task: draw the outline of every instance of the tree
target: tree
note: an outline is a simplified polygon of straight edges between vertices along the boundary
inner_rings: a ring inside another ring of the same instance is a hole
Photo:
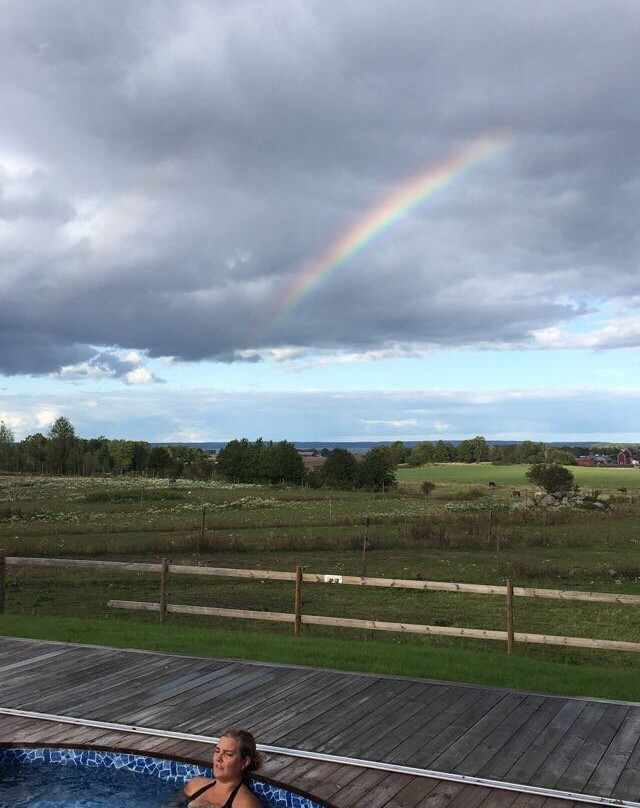
[[[127,471],[131,468],[133,459],[133,442],[124,440],[109,440],[107,446],[112,462],[113,471],[117,473],[122,473]]]
[[[515,457],[517,463],[528,463],[537,464],[546,462],[545,453],[545,447],[543,443],[526,440],[516,446]]]
[[[15,453],[15,446],[14,435],[12,431],[4,422],[0,420],[0,468],[7,470],[9,469]]]
[[[249,441],[244,438],[240,440],[235,439],[228,442],[219,452],[217,456],[217,470],[223,477],[232,482],[242,481],[246,466],[246,459],[249,452]]]
[[[293,443],[284,440],[273,445],[272,450],[274,454],[274,463],[277,479],[287,482],[291,482],[300,481],[304,474],[304,465],[301,457]]]
[[[490,450],[489,458],[493,463],[506,464],[514,464],[517,462],[516,457],[516,444],[501,444],[499,445],[491,445]]]
[[[396,466],[407,461],[409,451],[403,442],[398,440],[393,442],[389,447],[394,463]]]
[[[395,466],[392,455],[388,447],[381,446],[370,449],[365,455],[358,469],[359,475],[360,487],[366,488],[372,490],[379,490],[391,487],[396,484],[395,473]]]
[[[474,444],[472,440],[467,439],[462,441],[456,448],[456,457],[459,463],[474,463],[476,460],[474,448]]]
[[[455,448],[451,443],[440,440],[435,444],[434,457],[435,462],[449,462],[453,460],[455,456]]]
[[[294,444],[287,441],[265,443],[261,438],[252,443],[246,439],[229,441],[224,448],[220,450],[217,456],[217,471],[229,481],[246,482],[288,482],[299,481],[304,475],[304,464]]]
[[[335,448],[330,453],[325,464],[322,468],[322,477],[325,485],[329,487],[341,489],[352,489],[357,487],[358,471],[357,462],[355,457],[352,453],[345,449],[339,448]]]
[[[570,451],[555,447],[550,447],[547,451],[546,461],[552,463],[566,465],[577,465],[576,456]]]
[[[433,443],[430,441],[423,441],[416,444],[410,451],[408,457],[408,463],[412,466],[416,467],[427,463],[431,463],[435,461],[435,455]]]
[[[76,441],[77,442],[74,428],[67,417],[60,416],[51,427],[48,434],[47,458],[49,467],[49,471],[53,471],[59,473],[64,473],[70,470],[75,471],[76,469],[70,468],[70,463],[72,452],[75,458]]]
[[[475,462],[485,462],[489,460],[490,448],[487,443],[485,438],[482,436],[476,436],[472,441],[474,449]]]
[[[133,455],[132,460],[133,466],[133,470],[140,473],[146,470],[151,447],[147,442],[141,441],[136,441],[133,445]]]
[[[27,469],[30,471],[44,472],[46,462],[48,441],[46,437],[41,433],[36,433],[26,437],[21,444],[21,448]]]
[[[169,467],[171,463],[171,455],[168,449],[164,446],[156,446],[150,450],[148,466],[155,476],[166,476]]]
[[[459,462],[471,463],[478,462],[486,462],[489,458],[489,448],[483,436],[477,436],[473,439],[468,439],[461,442],[457,448],[456,453],[456,457]]]
[[[568,491],[574,486],[574,477],[571,471],[563,466],[553,463],[535,463],[525,475],[529,480],[542,488],[549,493],[564,492]]]

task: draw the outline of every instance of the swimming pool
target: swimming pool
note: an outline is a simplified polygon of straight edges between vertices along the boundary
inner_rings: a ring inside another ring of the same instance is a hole
[[[41,747],[10,747],[0,749],[0,808],[101,808],[159,808],[175,796],[186,781],[195,776],[212,776],[209,767],[179,760],[106,750]],[[327,808],[323,804],[303,794],[257,778],[251,778],[248,784],[266,808]]]

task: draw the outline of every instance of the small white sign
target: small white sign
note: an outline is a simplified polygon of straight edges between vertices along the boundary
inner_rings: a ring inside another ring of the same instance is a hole
[[[332,574],[324,574],[324,583],[342,584],[342,575]]]

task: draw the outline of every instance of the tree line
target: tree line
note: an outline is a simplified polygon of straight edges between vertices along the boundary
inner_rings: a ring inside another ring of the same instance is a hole
[[[101,438],[86,439],[78,437],[69,419],[60,416],[45,435],[38,432],[16,442],[10,428],[0,420],[0,470],[35,473],[89,475],[130,473],[163,477],[203,479],[219,476],[230,481],[267,483],[304,481],[313,487],[326,486],[348,489],[365,488],[378,491],[395,483],[394,469],[401,464],[419,466],[431,463],[462,462],[466,463],[491,462],[498,464],[528,464],[547,463],[573,465],[579,455],[587,451],[615,453],[622,447],[597,445],[588,448],[572,446],[551,447],[543,443],[526,440],[516,444],[489,445],[483,435],[463,440],[457,446],[444,440],[420,442],[409,448],[400,440],[388,446],[377,446],[360,456],[341,448],[320,450],[326,461],[322,468],[306,470],[294,444],[287,441],[275,442],[232,440],[216,456],[198,447],[178,445],[152,446],[149,442]]]
[[[243,439],[230,441],[217,455],[217,473],[228,480],[235,482],[268,483],[290,482],[303,483],[313,487],[327,486],[332,488],[381,490],[395,484],[395,462],[389,447],[373,447],[359,459],[352,453],[344,449],[323,450],[326,461],[322,467],[305,471],[302,459],[294,444],[286,441],[276,443],[259,440],[253,442]]]
[[[324,485],[347,489],[364,488],[378,490],[395,484],[395,460],[389,447],[374,447],[360,459],[344,449],[326,450],[327,462],[323,468],[307,471],[295,445],[289,441],[267,442],[260,439],[252,443],[246,439],[230,441],[215,455],[200,448],[181,445],[154,446],[144,441],[115,440],[102,437],[88,439],[80,438],[68,418],[60,416],[46,434],[36,433],[28,436],[21,441],[15,441],[12,430],[0,420],[0,470],[31,473],[87,476],[110,474],[134,474],[174,478],[207,479],[218,477],[234,482],[267,483],[304,483],[316,487]]]
[[[567,446],[549,446],[543,443],[526,440],[516,444],[503,444],[489,445],[483,435],[461,441],[458,445],[440,440],[435,442],[423,440],[410,449],[400,441],[395,442],[390,447],[398,463],[407,463],[412,466],[419,466],[430,463],[462,462],[466,463],[487,462],[498,464],[518,464],[557,463],[567,465],[576,465],[577,457],[585,452],[585,447]]]
[[[199,448],[179,445],[154,446],[144,441],[114,440],[103,437],[88,439],[78,437],[69,419],[60,416],[46,434],[36,433],[16,442],[12,430],[0,420],[0,469],[6,471],[84,476],[129,473],[170,478],[184,476],[194,479],[208,479],[214,474],[215,460],[211,454]]]

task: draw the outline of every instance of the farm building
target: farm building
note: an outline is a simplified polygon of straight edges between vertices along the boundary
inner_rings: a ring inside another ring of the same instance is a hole
[[[576,461],[579,466],[601,467],[614,466],[616,465],[616,460],[613,456],[600,454],[591,454],[587,455],[579,456]]]
[[[618,453],[617,458],[617,462],[619,466],[630,466],[637,465],[637,452],[628,448]]]
[[[314,450],[299,450],[298,453],[302,460],[305,469],[313,469],[322,467],[326,463],[327,457]]]

